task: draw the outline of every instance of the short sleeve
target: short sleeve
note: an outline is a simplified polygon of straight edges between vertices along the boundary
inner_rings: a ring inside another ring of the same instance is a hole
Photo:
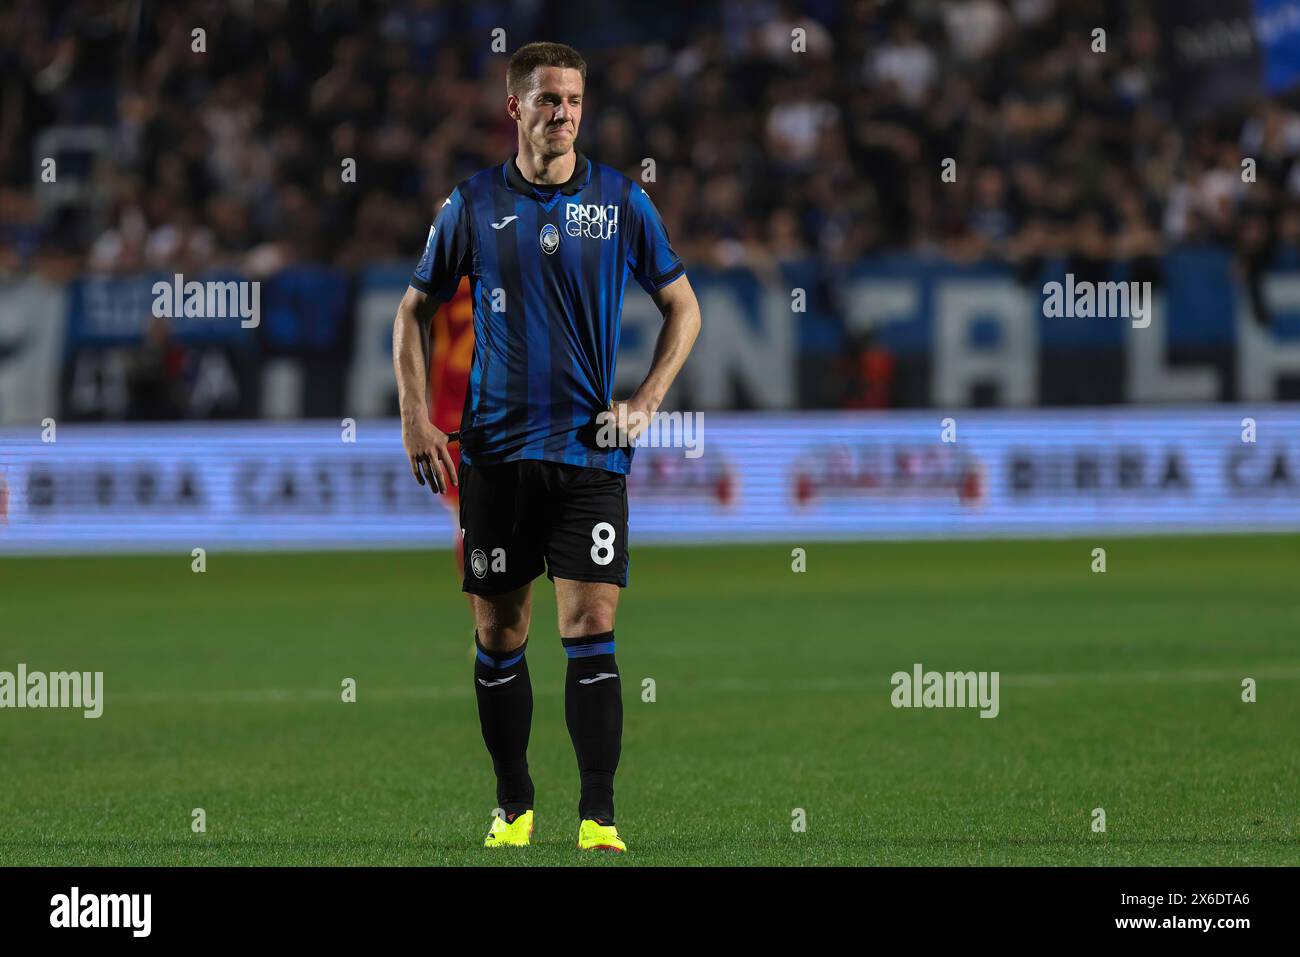
[[[630,230],[627,265],[639,283],[649,294],[668,285],[685,272],[684,264],[671,247],[666,229],[651,199],[639,185],[633,183],[631,187],[628,222]]]
[[[423,254],[410,281],[411,286],[439,301],[447,301],[455,293],[460,277],[468,273],[472,259],[468,211],[459,187],[445,201],[430,229]]]

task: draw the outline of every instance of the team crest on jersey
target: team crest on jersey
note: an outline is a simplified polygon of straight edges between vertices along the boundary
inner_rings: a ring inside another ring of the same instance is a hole
[[[484,578],[488,569],[488,561],[484,552],[480,549],[475,549],[471,555],[471,568],[475,576],[480,579]]]
[[[565,233],[576,238],[610,239],[618,232],[618,204],[601,205],[573,203],[566,207]]]
[[[552,224],[548,223],[543,226],[540,232],[539,239],[541,249],[547,254],[553,254],[558,248],[560,242],[560,238],[557,228]]]

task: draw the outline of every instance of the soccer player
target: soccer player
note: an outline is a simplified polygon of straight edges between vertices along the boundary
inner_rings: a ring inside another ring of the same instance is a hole
[[[560,638],[568,659],[564,709],[580,772],[579,849],[625,851],[615,824],[613,781],[621,750],[622,714],[621,683],[615,657],[615,615],[621,588],[628,584],[627,475],[635,442],[678,374],[700,330],[699,306],[650,197],[634,182],[577,151],[587,66],[576,50],[557,43],[532,43],[515,52],[508,66],[505,109],[517,127],[517,155],[460,183],[441,206],[395,320],[394,349],[405,447],[415,478],[440,493],[458,485],[465,566],[462,588],[473,597],[477,650],[474,681],[482,733],[495,770],[501,815],[493,818],[485,846],[526,846],[533,831],[534,789],[526,760],[533,702],[525,653],[531,620],[531,581],[544,571],[555,583]],[[420,335],[435,304],[451,295],[463,274],[471,279],[476,341],[460,436],[461,464],[455,469],[445,433],[428,420]],[[649,372],[629,400],[611,401],[623,295],[628,273],[651,295],[664,318]]]

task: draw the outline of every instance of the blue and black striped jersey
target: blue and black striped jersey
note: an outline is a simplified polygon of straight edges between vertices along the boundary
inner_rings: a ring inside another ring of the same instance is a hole
[[[443,204],[429,232],[424,253],[409,284],[441,302],[451,297],[462,274],[471,277],[474,308],[475,346],[461,428],[461,457],[472,465],[532,458],[625,473],[630,469],[631,449],[598,447],[594,418],[611,402],[624,289],[629,271],[649,293],[664,287],[685,273],[652,201],[639,185],[611,168],[589,161],[579,152],[571,180],[555,188],[526,182],[513,158],[461,182]]]

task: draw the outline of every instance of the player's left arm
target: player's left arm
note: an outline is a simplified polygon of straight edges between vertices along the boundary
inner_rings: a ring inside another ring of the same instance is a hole
[[[612,403],[611,410],[615,413],[616,421],[628,423],[628,438],[634,440],[648,425],[651,417],[658,409],[685,362],[702,328],[700,307],[687,276],[683,273],[669,284],[655,291],[652,296],[664,319],[656,344],[650,370],[631,398],[625,401]],[[620,411],[620,406],[626,407],[626,419]],[[633,416],[636,411],[644,415]]]
[[[658,337],[650,370],[630,399],[609,404],[619,426],[626,429],[627,438],[634,440],[645,430],[681,369],[701,329],[701,312],[683,264],[671,246],[666,228],[651,199],[639,185],[632,184],[629,193],[627,222],[629,240],[627,265],[642,286],[651,296],[665,320]]]

